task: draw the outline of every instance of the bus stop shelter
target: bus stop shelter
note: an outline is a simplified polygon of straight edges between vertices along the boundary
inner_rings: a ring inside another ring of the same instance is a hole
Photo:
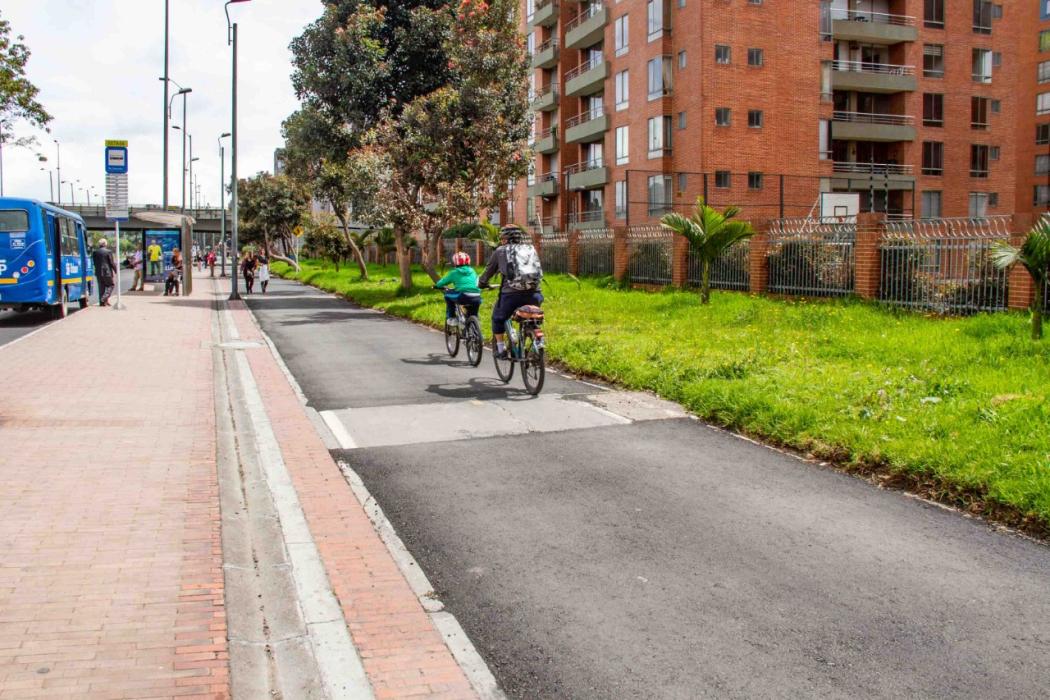
[[[193,217],[175,212],[159,211],[141,211],[136,214],[137,218],[166,227],[178,229],[180,233],[180,248],[183,253],[183,272],[182,295],[190,295],[193,290],[193,261],[190,253],[193,243],[193,226],[196,222]]]

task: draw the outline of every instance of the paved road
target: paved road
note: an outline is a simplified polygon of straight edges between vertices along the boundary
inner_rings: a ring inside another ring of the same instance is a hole
[[[934,506],[777,453],[705,426],[657,401],[556,377],[538,400],[496,382],[489,358],[476,370],[443,356],[442,336],[286,282],[274,281],[269,296],[249,302],[309,399],[347,448],[334,453],[360,474],[452,613],[456,615],[511,697],[798,697],[803,696],[1046,697],[1050,682],[1050,549]]]

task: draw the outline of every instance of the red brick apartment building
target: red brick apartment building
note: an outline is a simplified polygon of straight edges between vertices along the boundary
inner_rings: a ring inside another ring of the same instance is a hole
[[[522,0],[522,22],[533,67],[535,173],[514,187],[506,218],[558,230],[653,223],[665,210],[684,210],[700,195],[717,204],[740,204],[755,218],[817,214],[820,192],[857,192],[862,210],[921,216],[960,216],[1029,211],[1046,192],[1037,188],[1047,172],[1045,135],[1035,127],[1050,121],[1050,76],[1046,0],[703,0]]]

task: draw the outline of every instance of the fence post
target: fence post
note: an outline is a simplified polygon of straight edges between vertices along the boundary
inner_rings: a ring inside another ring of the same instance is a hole
[[[619,227],[614,230],[613,242],[614,262],[614,278],[619,282],[623,282],[627,276],[629,268],[629,253],[628,232],[627,228]]]
[[[487,263],[487,260],[485,258],[485,247],[483,241],[475,241],[475,264],[479,265],[483,265]]]
[[[1009,270],[1007,282],[1008,288],[1008,309],[1025,310],[1031,308],[1036,292],[1034,281],[1026,269],[1022,265],[1016,264]],[[1013,232],[1009,238],[1009,244],[1019,248],[1024,242],[1028,233],[1034,225],[1034,218],[1029,214],[1014,214],[1011,228]]]
[[[881,273],[880,246],[882,235],[882,226],[876,214],[860,213],[857,217],[857,227],[854,253],[855,261],[854,286],[855,294],[864,299],[874,299],[878,298]]]
[[[673,235],[671,268],[672,286],[680,288],[684,288],[687,284],[688,272],[688,264],[689,242],[684,236],[678,235]]]
[[[579,272],[579,245],[580,231],[577,229],[569,232],[567,238],[567,252],[566,250],[568,271],[572,275],[578,276]]]
[[[770,241],[769,232],[769,222],[764,225],[755,227],[759,232],[750,239],[749,252],[749,268],[750,292],[762,294],[768,291],[769,268],[768,263],[768,254]]]

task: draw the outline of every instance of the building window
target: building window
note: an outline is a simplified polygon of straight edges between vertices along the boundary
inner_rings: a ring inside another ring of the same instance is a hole
[[[535,211],[535,201],[533,197],[526,197],[526,222],[529,224],[533,224],[537,219]]]
[[[687,190],[687,186],[688,176],[686,173],[678,173],[677,178],[677,189],[680,197]]]
[[[730,126],[731,122],[731,109],[727,107],[718,107],[715,111],[715,120],[717,126]]]
[[[625,14],[614,21],[614,52],[616,56],[620,56],[628,52],[629,46],[629,32],[628,15]]]
[[[1036,111],[1037,115],[1041,115],[1050,114],[1050,92],[1042,93],[1037,96],[1037,100]]]
[[[987,0],[973,0],[973,32],[980,34],[992,34],[992,3]]]
[[[818,120],[818,152],[820,160],[829,160],[832,156],[832,151],[830,145],[830,120],[824,119]]]
[[[763,187],[763,173],[761,172],[752,171],[748,173],[748,188],[751,190],[761,190]]]
[[[924,77],[937,78],[943,78],[945,73],[944,62],[944,49],[943,45],[935,44],[924,44],[923,61],[923,73]]]
[[[616,127],[615,134],[615,157],[617,166],[629,163],[629,126]]]
[[[972,77],[973,81],[978,83],[987,84],[992,82],[992,51],[985,49],[974,48],[972,51]]]
[[[987,216],[988,200],[988,193],[969,193],[969,218],[983,218]]]
[[[650,42],[661,37],[666,27],[665,23],[664,0],[649,0],[647,4],[647,17],[648,39]]]
[[[526,180],[528,186],[536,185],[536,172],[535,161],[529,163]]]
[[[687,63],[686,52],[687,51],[683,50],[678,52],[678,66],[680,70],[686,68]]]
[[[990,100],[990,108],[992,114],[1001,114],[1001,101],[997,99]]]
[[[1035,141],[1036,145],[1045,145],[1050,144],[1050,123],[1046,124],[1040,124],[1036,126],[1036,134]]]
[[[1038,185],[1035,185],[1034,190],[1033,205],[1039,207],[1039,206],[1050,205],[1050,184],[1042,184]]]
[[[1002,56],[1001,52],[992,52],[992,65],[993,69],[1001,68],[1002,64]]]
[[[1050,60],[1040,62],[1037,67],[1037,79],[1039,84],[1050,82]]]
[[[717,170],[715,173],[715,188],[731,188],[731,173],[727,170]]]
[[[626,218],[627,212],[627,181],[616,181],[614,187],[614,214],[615,218],[620,219]]]
[[[1035,161],[1035,175],[1045,175],[1050,174],[1050,154],[1041,154],[1036,156]]]
[[[764,115],[762,110],[749,110],[748,115],[748,126],[751,128],[762,128],[764,125]]]
[[[652,100],[671,94],[672,65],[670,56],[664,56],[651,59],[648,63],[648,98]]]
[[[1042,30],[1039,35],[1039,52],[1050,52],[1050,30]]]
[[[678,128],[683,131],[686,127],[687,120],[685,111],[678,112]]]
[[[981,97],[971,97],[971,128],[981,130],[987,129],[989,124],[988,114],[989,110],[989,99]]]
[[[671,119],[668,115],[663,117],[653,117],[648,120],[648,158],[658,158],[663,156],[670,152],[671,148]]]
[[[991,208],[997,208],[999,203],[998,192],[988,193],[988,206]]]
[[[942,215],[942,191],[937,191],[928,190],[922,192],[921,199],[921,214],[922,218],[940,218]]]
[[[924,0],[924,26],[931,28],[943,28],[945,24],[944,0]]]
[[[764,50],[760,48],[748,48],[748,65],[758,67],[764,65]]]
[[[977,178],[987,178],[989,171],[989,148],[987,145],[971,144],[970,171],[970,176]]]
[[[922,163],[922,173],[925,175],[943,175],[943,142],[923,142]]]
[[[615,111],[621,111],[627,109],[629,102],[629,74],[627,69],[616,73],[614,81],[615,87]]]
[[[715,45],[715,60],[717,64],[727,65],[731,63],[731,47],[726,45]]]
[[[670,175],[659,175],[648,177],[648,214],[651,216],[659,215],[670,211],[672,207],[672,179]]]
[[[991,146],[989,149],[989,159],[992,161],[999,161],[1001,156],[1001,150],[1000,146]]]
[[[944,100],[943,94],[931,93],[924,93],[923,98],[923,125],[940,127],[943,126]]]

